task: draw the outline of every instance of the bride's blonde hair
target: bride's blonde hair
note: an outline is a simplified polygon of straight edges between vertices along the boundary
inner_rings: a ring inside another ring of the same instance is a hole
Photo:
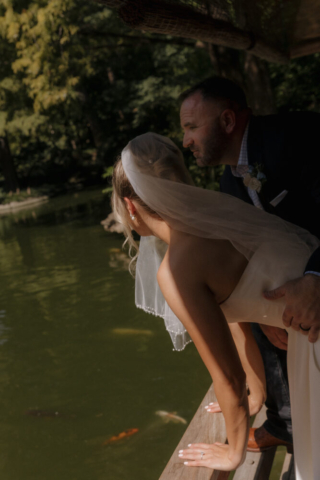
[[[193,183],[190,175],[184,164],[183,155],[176,145],[170,139],[154,133],[149,132],[135,138],[129,142],[122,153],[127,152],[133,157],[132,161],[139,167],[139,171],[143,174],[144,172],[155,177],[186,184],[192,185]],[[139,203],[150,215],[159,217],[157,213],[138,197],[128,179],[124,170],[121,157],[115,163],[112,180],[113,186],[112,201],[112,208],[116,218],[123,226],[126,239],[124,244],[129,243],[129,255],[135,259],[133,252],[138,252],[138,245],[133,236],[129,221],[129,214],[124,199],[126,197]]]

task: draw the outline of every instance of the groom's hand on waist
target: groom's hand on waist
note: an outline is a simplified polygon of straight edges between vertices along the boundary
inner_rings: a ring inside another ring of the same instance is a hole
[[[259,324],[260,327],[263,332],[271,343],[276,347],[283,350],[287,350],[288,339],[288,335],[286,330],[277,327],[265,325],[263,324]]]
[[[320,277],[312,274],[306,274],[305,276],[285,283],[285,284],[273,290],[264,293],[264,297],[269,300],[275,300],[284,297],[286,302],[286,306],[283,315],[283,322],[286,327],[292,327],[294,330],[299,331],[305,335],[308,335],[308,340],[313,343],[317,341],[320,329]]]

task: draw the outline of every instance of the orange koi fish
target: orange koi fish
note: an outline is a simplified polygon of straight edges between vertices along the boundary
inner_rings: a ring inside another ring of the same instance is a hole
[[[140,430],[137,428],[132,428],[124,431],[117,435],[112,437],[104,442],[103,445],[108,445],[110,444],[131,436],[138,432]]]

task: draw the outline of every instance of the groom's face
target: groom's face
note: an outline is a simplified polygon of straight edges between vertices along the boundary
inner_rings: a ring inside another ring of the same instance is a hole
[[[201,92],[196,92],[182,102],[180,113],[181,126],[184,132],[183,146],[190,149],[195,157],[199,166],[218,165],[223,163],[223,158],[226,148],[228,137],[221,124],[220,119],[223,108],[218,103],[211,99],[203,99]]]

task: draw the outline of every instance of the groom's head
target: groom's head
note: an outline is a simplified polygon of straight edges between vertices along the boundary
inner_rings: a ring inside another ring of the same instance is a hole
[[[245,94],[240,87],[230,80],[215,76],[202,81],[180,95],[181,104],[180,117],[184,133],[183,146],[192,150],[199,166],[226,164],[236,164],[244,130],[251,112],[247,105]]]

